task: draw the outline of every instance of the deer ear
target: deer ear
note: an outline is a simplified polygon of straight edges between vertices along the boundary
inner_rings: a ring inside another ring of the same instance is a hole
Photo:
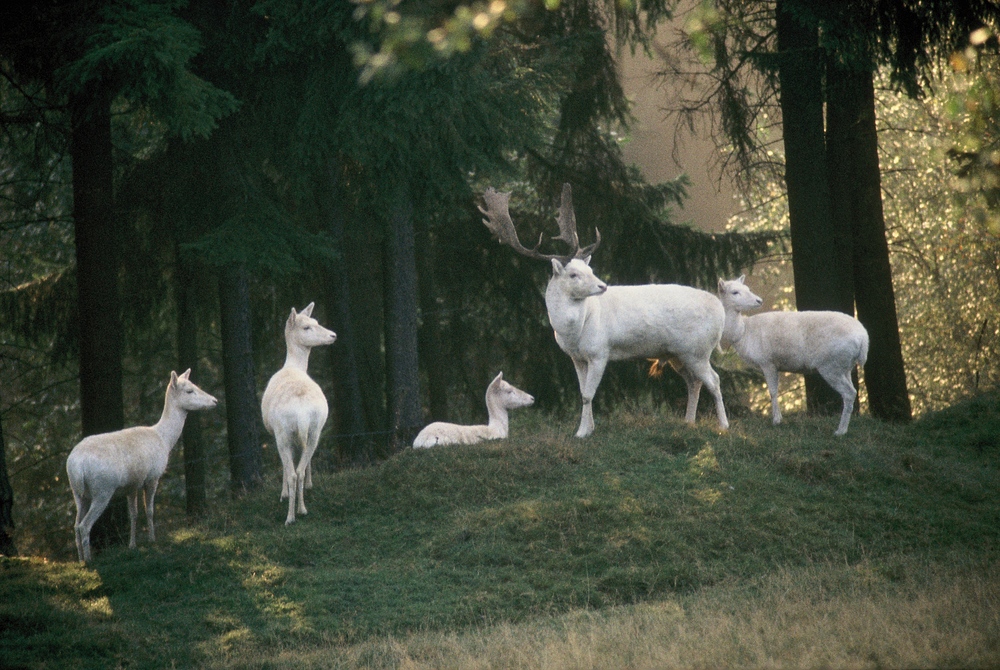
[[[188,380],[192,371],[189,367],[187,370],[178,377],[179,379]]]
[[[552,259],[552,264],[553,272],[555,276],[561,275],[564,271],[564,267],[562,263],[560,263],[558,259]]]
[[[738,278],[739,283],[744,284],[745,282],[745,275],[746,274],[742,275]]]
[[[285,326],[290,326],[294,324],[297,314],[297,312],[294,307],[292,307],[288,318]]]
[[[307,317],[311,316],[315,304],[314,302],[310,302],[308,306],[303,309],[301,313]]]
[[[718,292],[724,292],[725,288],[726,281],[720,278],[718,282]]]
[[[175,371],[171,371],[171,376],[169,385],[171,386],[175,386],[178,379],[178,377]]]
[[[592,256],[589,255],[581,259],[589,267],[590,263]]]
[[[498,386],[502,381],[503,375],[502,370],[491,382],[489,385],[489,388],[493,388]]]

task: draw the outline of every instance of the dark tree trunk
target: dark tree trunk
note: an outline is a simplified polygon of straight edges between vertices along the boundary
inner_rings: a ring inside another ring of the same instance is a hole
[[[357,237],[352,236],[344,240],[344,245],[348,252],[345,262],[349,281],[352,324],[357,335],[354,347],[367,430],[374,437],[378,437],[379,456],[385,456],[386,414],[386,404],[385,359],[383,347],[384,325],[384,276],[382,244],[368,235],[374,231],[360,231]]]
[[[873,416],[890,421],[909,421],[912,415],[903,362],[882,205],[872,71],[831,67],[828,72],[828,134],[841,159],[836,177],[837,201],[852,229],[853,281],[858,317],[870,335],[870,349],[865,371],[865,382],[870,410]]]
[[[114,218],[110,95],[98,86],[92,86],[71,98],[71,142],[73,204],[78,294],[80,393],[83,437],[124,428],[124,413],[122,379],[122,353],[123,339],[120,306],[119,273],[121,264],[120,235]],[[92,529],[91,544],[98,551],[111,545],[126,543],[130,534],[127,507],[123,494],[117,494]]]
[[[421,323],[419,331],[419,355],[427,376],[430,417],[431,421],[448,420],[448,404],[447,397],[449,376],[443,349],[444,341],[442,337],[434,271],[435,262],[433,242],[427,225],[421,225],[417,232],[417,256],[419,267],[419,284]]]
[[[177,340],[179,373],[190,368],[192,378],[201,384],[198,369],[198,327],[195,283],[197,275],[190,260],[184,259],[178,252],[176,265],[177,269],[176,287],[178,318]],[[202,430],[201,418],[198,412],[192,412],[187,415],[182,434],[185,486],[186,514],[190,519],[197,519],[205,514],[207,501],[206,486],[206,462],[205,443]]]
[[[402,193],[397,198],[386,235],[384,248],[385,286],[385,334],[389,447],[392,453],[408,445],[423,424],[419,383],[417,336],[417,285],[414,230],[412,216],[412,206],[407,193]]]
[[[330,277],[326,284],[327,312],[332,318],[332,329],[337,333],[338,338],[331,354],[335,391],[334,404],[338,421],[337,432],[340,436],[337,443],[339,460],[360,465],[374,461],[373,441],[367,425],[356,352],[356,334],[351,308],[351,291],[346,258],[348,254],[345,244],[345,218],[340,199],[342,195],[340,191],[337,164],[331,164],[328,182],[319,189],[321,201],[320,205],[326,218],[328,230],[337,248],[342,253],[342,260],[329,269]]]
[[[798,310],[838,310],[854,314],[846,266],[838,266],[835,252],[837,241],[831,209],[824,132],[822,76],[823,62],[818,41],[818,25],[801,23],[799,18],[785,10],[785,3],[779,0],[776,11],[779,58],[779,83],[792,249],[794,283]],[[811,411],[839,412],[843,401],[818,374],[806,375],[807,405]]]
[[[227,430],[232,490],[237,494],[256,488],[262,480],[262,450],[260,438],[260,407],[257,396],[252,352],[249,283],[247,269],[241,265],[229,265],[220,270],[219,285]]]
[[[2,416],[0,416],[0,555],[11,556],[16,556],[18,553],[12,537],[15,525],[13,519],[13,491],[10,483],[6,459],[6,449],[2,425]]]

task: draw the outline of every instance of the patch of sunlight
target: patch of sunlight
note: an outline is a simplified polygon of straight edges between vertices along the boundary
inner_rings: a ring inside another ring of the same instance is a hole
[[[719,464],[713,448],[709,445],[706,445],[695,455],[689,458],[690,469],[689,469],[692,474],[699,477],[710,471],[715,471],[719,469]]]
[[[84,600],[80,603],[84,610],[93,614],[97,614],[110,617],[114,612],[109,599],[106,595],[100,597],[88,600]]]
[[[188,527],[186,527],[173,531],[170,535],[171,540],[176,543],[183,543],[193,541],[199,541],[203,539],[203,533],[197,529]]]
[[[713,505],[721,499],[722,493],[719,489],[712,487],[707,487],[709,488],[698,489],[691,492],[691,495],[698,500],[709,505]]]
[[[540,510],[541,502],[534,500],[520,502],[510,505],[488,508],[466,515],[467,525],[483,528],[494,527],[512,522],[524,525],[533,525],[539,523],[543,517]]]

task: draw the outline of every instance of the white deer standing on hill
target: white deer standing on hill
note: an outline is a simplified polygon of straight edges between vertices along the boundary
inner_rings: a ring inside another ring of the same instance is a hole
[[[112,432],[88,436],[75,446],[67,459],[66,468],[77,509],[75,537],[79,560],[85,562],[91,559],[90,533],[94,524],[106,508],[117,488],[125,488],[130,522],[130,548],[136,548],[136,538],[139,490],[143,491],[150,543],[155,541],[154,520],[154,499],[160,479],[166,470],[170,452],[180,437],[188,412],[215,407],[218,401],[189,380],[191,369],[178,376],[173,370],[165,395],[164,407],[159,421],[153,426],[132,427]]]
[[[328,415],[328,403],[319,385],[309,377],[307,371],[310,352],[313,347],[332,344],[336,339],[336,333],[323,327],[311,316],[315,303],[311,303],[298,314],[293,307],[285,324],[286,359],[283,367],[271,377],[262,398],[262,414],[265,427],[274,437],[283,468],[281,500],[288,498],[288,510],[285,525],[295,523],[296,503],[299,515],[307,515],[307,510],[304,504],[304,488],[311,488],[311,459],[317,447],[320,434]],[[297,467],[294,460],[296,444],[302,452]]]
[[[595,276],[589,265],[590,257],[602,241],[598,230],[594,244],[580,249],[570,185],[565,184],[558,219],[560,234],[553,239],[563,239],[573,250],[568,256],[549,255],[521,246],[508,210],[509,194],[488,188],[483,195],[486,208],[479,208],[486,217],[483,222],[503,244],[528,257],[550,261],[553,269],[545,294],[548,315],[558,346],[572,358],[577,373],[583,404],[581,420],[576,437],[586,437],[594,431],[592,402],[608,361],[636,358],[666,358],[686,382],[688,393],[686,422],[694,423],[701,386],[705,386],[714,397],[719,424],[725,430],[728,426],[718,375],[710,365],[711,352],[719,345],[725,321],[725,312],[718,298],[709,292],[677,284],[629,286],[609,286]]]
[[[758,308],[764,302],[746,286],[743,276],[731,281],[719,280],[718,292],[727,314],[723,343],[731,344],[742,359],[760,368],[764,374],[771,399],[773,423],[780,424],[782,419],[778,398],[779,372],[817,372],[842,396],[843,408],[836,435],[844,435],[847,431],[857,393],[851,378],[855,365],[865,366],[870,338],[863,325],[856,319],[844,313],[833,311],[775,311],[746,316],[742,312]]]
[[[424,448],[455,444],[473,444],[484,440],[501,439],[508,437],[508,410],[528,406],[534,403],[534,398],[503,379],[501,371],[489,385],[485,396],[489,419],[488,425],[473,425],[469,426],[443,422],[434,422],[422,429],[413,442],[413,448]]]

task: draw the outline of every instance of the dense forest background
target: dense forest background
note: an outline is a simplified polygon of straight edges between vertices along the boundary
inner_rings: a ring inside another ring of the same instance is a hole
[[[680,77],[691,58],[714,84],[680,113],[711,115],[730,171],[753,206],[731,233],[708,234],[675,224],[675,210],[685,199],[686,178],[650,185],[621,155],[631,115],[617,75],[616,49],[651,49],[657,26],[676,12],[673,3],[535,2],[179,2],[69,0],[44,4],[11,2],[0,11],[0,190],[0,431],[3,527],[31,529],[16,535],[21,552],[59,554],[71,540],[72,501],[63,472],[65,457],[81,436],[157,420],[169,371],[192,368],[192,380],[221,399],[218,411],[189,417],[179,452],[188,514],[197,519],[212,497],[256,487],[269,455],[259,413],[259,391],[283,360],[282,326],[290,308],[317,302],[316,317],[340,335],[334,347],[314,353],[310,370],[330,398],[331,414],[315,463],[322,468],[362,466],[392,456],[429,420],[480,421],[485,385],[500,370],[549,412],[575,411],[579,399],[572,364],[553,343],[541,298],[549,269],[500,248],[479,221],[477,197],[487,185],[513,191],[512,213],[524,240],[552,230],[560,184],[571,182],[582,237],[599,227],[604,240],[593,266],[611,283],[676,282],[712,289],[719,278],[744,273],[760,259],[790,251],[796,306],[856,312],[874,338],[863,380],[870,413],[894,422],[996,383],[998,247],[996,7],[986,1],[927,7],[917,3],[716,3],[688,9],[684,43],[664,57],[664,77]],[[640,397],[682,407],[685,393],[678,378],[650,381],[643,361],[610,367],[598,397],[599,407]],[[731,412],[751,403],[754,380],[731,357],[720,362]],[[105,543],[115,541],[122,528],[122,509],[106,513]],[[822,386],[807,381],[808,405],[819,412],[829,403]]]

